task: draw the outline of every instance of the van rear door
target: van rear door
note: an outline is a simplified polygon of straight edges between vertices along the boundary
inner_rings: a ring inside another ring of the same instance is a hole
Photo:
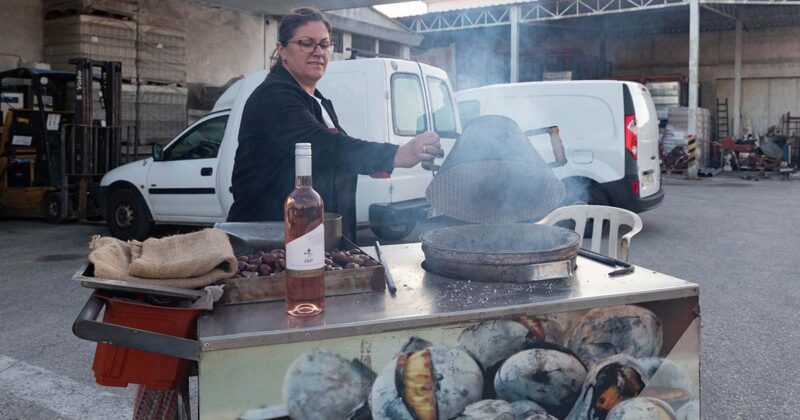
[[[624,84],[629,92],[634,110],[634,116],[635,126],[630,128],[635,130],[637,141],[637,160],[640,197],[645,198],[653,195],[659,192],[661,188],[660,165],[660,158],[658,148],[658,130],[659,120],[650,94],[646,87],[637,83],[628,82]],[[630,111],[626,109],[626,119]]]

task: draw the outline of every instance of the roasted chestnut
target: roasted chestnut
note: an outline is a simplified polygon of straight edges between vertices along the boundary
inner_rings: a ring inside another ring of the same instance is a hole
[[[501,366],[494,379],[494,386],[498,398],[508,401],[530,400],[538,404],[557,417],[562,417],[569,412],[577,398],[587,373],[586,369],[578,358],[566,352],[553,348],[535,348],[517,353],[506,360]]]
[[[616,354],[622,353],[627,354],[635,358],[640,358],[657,356],[661,349],[663,340],[662,323],[652,312],[640,306],[626,305],[604,308],[592,309],[583,316],[575,328],[568,342],[568,348],[576,353],[586,366],[593,366],[597,361]]]
[[[646,375],[644,370],[634,358],[624,354],[619,354],[599,361],[588,372],[579,397],[566,419],[567,420],[605,420],[609,412],[619,403],[627,399],[635,397],[641,393],[645,386]]]
[[[502,319],[482,322],[467,328],[460,334],[458,340],[459,346],[472,355],[482,368],[487,369],[504,360],[517,352],[530,348],[533,343],[547,341],[560,344],[559,337],[563,337],[563,332],[558,325],[543,317],[520,317],[513,319]]]
[[[439,346],[431,346],[415,352],[404,353],[391,361],[379,374],[373,386],[370,398],[370,405],[374,419],[430,420],[440,419],[449,419],[457,416],[470,404],[480,400],[483,386],[483,376],[476,362],[466,353],[457,349]]]
[[[329,418],[345,418],[367,400],[372,385],[376,376],[374,372],[357,360],[349,361],[334,353],[324,349],[316,349],[302,354],[290,365],[285,377],[283,387],[283,398],[291,419],[318,419],[323,412]]]

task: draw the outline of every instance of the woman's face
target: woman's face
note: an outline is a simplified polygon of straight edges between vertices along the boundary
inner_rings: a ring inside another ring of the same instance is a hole
[[[322,49],[317,43],[327,44],[331,43],[329,31],[323,22],[313,21],[299,27],[292,38],[284,45],[278,45],[281,58],[284,66],[300,83],[310,86],[315,86],[318,80],[324,75],[329,58],[329,49]],[[311,47],[305,46],[300,43],[309,44],[309,40],[315,44]]]

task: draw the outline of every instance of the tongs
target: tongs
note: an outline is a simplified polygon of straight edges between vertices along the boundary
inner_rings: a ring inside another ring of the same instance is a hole
[[[436,164],[435,165],[434,160],[430,160],[426,161],[422,161],[421,165],[423,169],[431,171],[435,173],[437,171],[441,168],[441,165]],[[443,158],[444,156],[444,150],[440,148],[438,153],[437,158]]]
[[[633,273],[634,271],[634,266],[626,262],[600,254],[582,248],[578,250],[578,255],[617,269],[612,271],[607,275],[610,277],[616,277]]]

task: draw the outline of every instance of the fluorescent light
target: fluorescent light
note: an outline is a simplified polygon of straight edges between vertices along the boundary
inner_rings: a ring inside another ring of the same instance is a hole
[[[372,6],[382,13],[390,17],[399,17],[424,14],[427,13],[427,5],[421,1],[407,1],[405,2]]]

